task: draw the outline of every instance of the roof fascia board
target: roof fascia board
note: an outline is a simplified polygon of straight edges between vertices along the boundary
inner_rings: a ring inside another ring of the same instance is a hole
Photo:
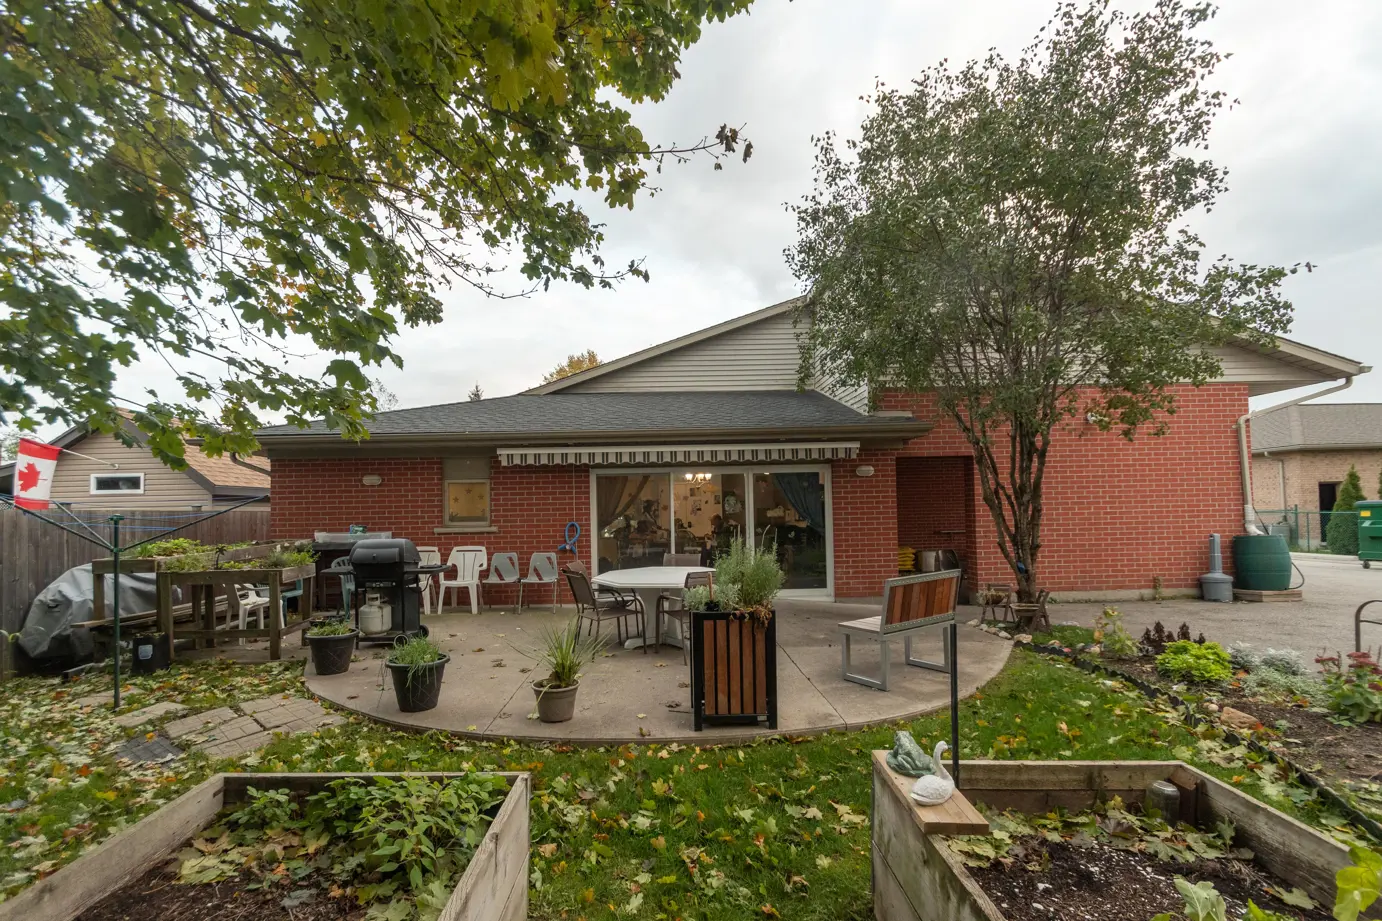
[[[1342,444],[1323,444],[1293,445],[1271,448],[1253,448],[1252,455],[1264,457],[1285,454],[1323,452],[1344,452],[1377,451],[1382,450],[1382,443],[1344,443]]]
[[[522,392],[521,395],[540,395],[553,393],[607,374],[744,327],[787,312],[804,303],[804,297],[797,297],[750,313],[648,348]]]

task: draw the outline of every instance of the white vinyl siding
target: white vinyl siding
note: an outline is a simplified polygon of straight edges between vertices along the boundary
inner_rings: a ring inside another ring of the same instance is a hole
[[[1246,349],[1233,346],[1226,346],[1209,350],[1219,359],[1222,369],[1222,374],[1219,380],[1223,382],[1249,384],[1250,395],[1255,396],[1323,382],[1332,378],[1323,377],[1318,372]]]
[[[117,509],[159,508],[186,508],[192,505],[202,505],[209,510],[212,504],[212,496],[182,472],[174,471],[159,462],[144,448],[127,448],[111,435],[93,434],[73,444],[72,449],[99,460],[90,460],[65,451],[60,454],[56,465],[51,498],[55,501],[70,502],[76,507],[93,507]],[[92,476],[143,473],[143,491],[92,495]],[[119,465],[118,469],[97,461],[108,461]]]
[[[799,352],[792,315],[784,313],[654,357],[572,386],[564,392],[574,393],[674,391],[792,390],[797,386]]]

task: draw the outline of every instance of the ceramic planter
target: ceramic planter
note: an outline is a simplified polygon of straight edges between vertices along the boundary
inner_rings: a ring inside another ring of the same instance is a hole
[[[419,666],[413,666],[387,661],[399,710],[403,712],[418,712],[432,709],[437,706],[445,667],[451,657],[444,654],[436,661]]]
[[[356,641],[359,635],[359,631],[353,631],[348,634],[319,636],[308,635],[307,640],[310,648],[314,671],[320,676],[340,674],[347,671],[356,646]]]
[[[540,679],[532,684],[537,701],[537,710],[540,721],[547,723],[565,722],[573,718],[579,683],[563,688],[547,688],[544,683],[551,679]]]

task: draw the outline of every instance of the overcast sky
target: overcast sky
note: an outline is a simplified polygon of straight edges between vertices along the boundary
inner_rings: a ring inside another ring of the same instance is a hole
[[[706,159],[664,169],[656,197],[640,199],[632,211],[592,210],[593,219],[607,223],[606,260],[613,267],[644,256],[652,282],[628,281],[612,292],[563,287],[522,300],[492,301],[453,289],[442,326],[404,332],[396,342],[407,368],[381,375],[403,407],[461,400],[476,381],[490,397],[530,388],[569,353],[592,348],[608,360],[799,294],[781,254],[794,238],[794,220],[783,208],[810,189],[813,133],[855,134],[867,108],[860,100],[877,78],[898,86],[942,57],[958,62],[982,55],[991,45],[1014,57],[1049,16],[1055,4],[1033,0],[974,0],[964,3],[905,0],[758,0],[750,14],[710,28],[682,60],[682,78],[663,103],[639,107],[635,118],[650,141],[690,142],[724,122],[743,125],[756,146],[749,164],[730,162],[718,173]],[[1218,118],[1210,156],[1230,169],[1229,189],[1214,213],[1196,223],[1214,252],[1257,263],[1311,262],[1316,270],[1293,278],[1286,289],[1297,307],[1292,339],[1382,366],[1382,321],[1375,269],[1382,251],[1382,130],[1376,100],[1382,97],[1382,3],[1370,0],[1308,4],[1293,0],[1226,0],[1206,31],[1231,58],[1220,67],[1215,83],[1241,103]],[[1382,401],[1381,372],[1363,377],[1342,399]],[[158,372],[143,366],[125,382],[142,386],[160,380]]]

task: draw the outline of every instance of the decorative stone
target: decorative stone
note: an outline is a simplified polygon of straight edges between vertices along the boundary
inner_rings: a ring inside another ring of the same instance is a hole
[[[996,635],[1001,639],[1007,640],[1011,640],[1012,636],[1007,632],[1002,630],[998,630]]]
[[[139,737],[128,741],[117,751],[117,757],[140,763],[160,763],[172,760],[182,755],[182,751],[171,744],[168,740],[159,734],[150,739]]]
[[[982,623],[977,617],[966,622],[966,625],[971,627],[978,626]]]
[[[1220,708],[1218,704],[1211,702],[1203,703],[1203,707],[1207,712],[1214,713],[1218,712]]]
[[[1088,647],[1087,651],[1091,654],[1096,655],[1100,655],[1102,651],[1101,645],[1097,644],[1093,644]]]
[[[1031,634],[1023,633],[1015,636],[1014,639],[1016,642],[1029,644],[1033,642],[1033,637]]]
[[[1229,706],[1224,706],[1220,714],[1220,721],[1231,728],[1244,731],[1251,731],[1257,729],[1261,724],[1258,718]]]

